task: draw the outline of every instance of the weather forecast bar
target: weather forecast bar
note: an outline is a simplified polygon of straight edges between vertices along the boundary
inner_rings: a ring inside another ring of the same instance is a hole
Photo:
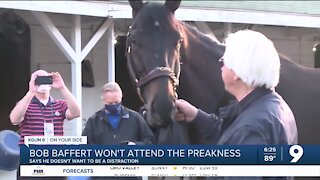
[[[157,166],[150,165],[128,166],[88,165],[84,166],[80,165],[21,165],[21,176],[43,177],[48,176],[102,176],[173,176],[183,176],[187,177],[196,176],[200,177],[209,176],[263,176],[267,177],[278,176],[295,176],[306,177],[310,176],[315,177],[320,177],[320,165],[220,165],[216,166],[212,165],[206,166],[202,165],[194,166],[189,165],[187,166],[180,166],[182,165],[174,166],[170,165],[166,166],[157,165]]]

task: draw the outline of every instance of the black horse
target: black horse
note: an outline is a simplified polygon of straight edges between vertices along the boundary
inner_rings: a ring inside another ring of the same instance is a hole
[[[178,124],[174,121],[176,92],[176,88],[180,98],[185,99],[197,107],[209,113],[217,113],[218,108],[227,104],[233,98],[225,91],[221,75],[220,67],[218,60],[223,54],[225,49],[224,45],[212,39],[194,28],[179,21],[174,17],[174,12],[180,6],[180,1],[167,1],[163,4],[129,0],[132,9],[133,19],[132,25],[129,30],[127,38],[127,59],[128,68],[132,78],[135,80],[141,97],[145,104],[146,114],[146,118],[151,127],[159,129],[160,135],[159,143],[164,143],[168,144],[177,143],[207,143],[192,126],[192,124]],[[320,144],[319,132],[320,122],[320,69],[306,68],[282,57],[281,60],[281,73],[280,82],[277,89],[293,110],[297,122],[300,144]]]

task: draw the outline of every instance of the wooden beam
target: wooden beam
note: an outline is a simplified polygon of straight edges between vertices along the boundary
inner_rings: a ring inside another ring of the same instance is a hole
[[[193,7],[181,6],[175,13],[177,18],[181,20],[188,21],[222,22],[240,23],[269,25],[286,26],[299,27],[320,28],[320,19],[319,15],[305,14],[261,11],[253,10],[232,9],[225,7]],[[37,11],[57,13],[85,15],[99,17],[105,17],[112,16],[114,19],[119,18],[125,18],[132,19],[131,8],[128,3],[120,2],[90,1],[0,1],[0,8],[16,9],[23,10]]]
[[[57,28],[46,14],[42,12],[36,12],[34,11],[32,12],[35,17],[36,17],[42,26],[57,45],[59,48],[66,56],[70,62],[74,62],[74,58],[76,54],[75,52],[68,42]]]
[[[71,44],[75,52],[75,56],[73,58],[74,61],[71,64],[71,66],[72,92],[78,103],[81,109],[82,109],[82,66],[81,61],[82,63],[81,50],[82,39],[81,36],[81,16],[79,15],[72,15],[72,19],[71,38]],[[82,112],[79,117],[72,121],[73,122],[69,125],[73,127],[72,130],[72,135],[75,136],[80,136],[82,133]]]
[[[109,29],[108,30],[107,35],[108,55],[108,78],[107,76],[108,82],[114,82],[115,80],[115,58],[114,41],[114,23],[112,22]]]
[[[27,10],[41,12],[59,13],[66,14],[85,15],[89,16],[104,17],[108,17],[109,5],[110,4],[102,2],[82,1],[0,1],[0,8],[16,9],[21,10]]]

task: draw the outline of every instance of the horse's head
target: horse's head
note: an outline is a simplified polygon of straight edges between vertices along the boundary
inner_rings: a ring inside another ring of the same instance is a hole
[[[127,52],[128,68],[132,77],[136,82],[141,99],[144,101],[146,110],[146,117],[149,124],[153,127],[163,127],[169,125],[174,119],[174,115],[176,111],[175,103],[176,95],[176,87],[179,83],[180,67],[180,47],[182,39],[179,29],[180,25],[178,21],[174,17],[174,12],[180,6],[180,1],[167,1],[163,4],[153,3],[143,3],[142,1],[128,0],[132,8],[133,20],[132,25],[129,30],[127,38]]]

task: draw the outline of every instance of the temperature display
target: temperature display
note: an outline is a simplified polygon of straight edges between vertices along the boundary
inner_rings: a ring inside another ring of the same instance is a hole
[[[264,147],[263,150],[263,161],[266,162],[273,162],[277,157],[277,148],[273,146],[267,146],[269,147]]]

